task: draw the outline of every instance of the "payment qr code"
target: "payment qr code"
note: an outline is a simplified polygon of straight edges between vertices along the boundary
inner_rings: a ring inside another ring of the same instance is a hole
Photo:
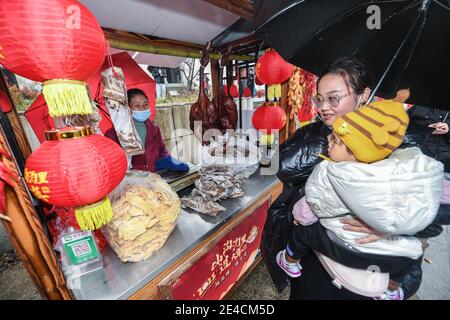
[[[91,248],[89,245],[88,241],[82,241],[72,246],[72,249],[75,256],[78,257],[91,253]]]

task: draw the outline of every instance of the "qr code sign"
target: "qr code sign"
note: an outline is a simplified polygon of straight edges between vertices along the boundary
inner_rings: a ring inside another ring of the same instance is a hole
[[[87,241],[82,241],[78,243],[73,245],[72,248],[73,252],[76,257],[79,257],[88,254],[92,252],[91,248],[89,245],[88,241],[86,240]]]

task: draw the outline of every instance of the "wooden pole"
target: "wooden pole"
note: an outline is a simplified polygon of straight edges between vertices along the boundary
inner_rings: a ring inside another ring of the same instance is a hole
[[[5,229],[12,243],[24,266],[27,270],[40,293],[45,298],[54,300],[69,299],[73,299],[72,294],[67,286],[59,263],[56,257],[51,244],[35,211],[23,180],[20,178],[15,187],[5,185],[6,202],[6,210],[5,214],[8,219],[1,219]],[[12,160],[8,159],[4,156],[1,156],[1,160],[10,171],[18,177],[21,177],[17,168]],[[6,153],[11,154],[11,150],[3,132],[3,128],[0,128],[0,148]]]
[[[290,108],[287,102],[288,100],[287,94],[288,92],[289,85],[289,81],[287,81],[282,84],[281,89],[281,94],[280,107],[286,112],[287,116],[286,125],[280,130],[279,135],[279,143],[281,144],[288,139],[290,130],[291,122],[294,122],[294,120],[289,119],[289,116]]]
[[[108,39],[109,45],[113,48],[131,51],[136,51],[148,53],[190,58],[201,58],[201,50],[195,50],[189,51],[191,50],[176,49],[160,47],[153,46],[149,44],[136,43],[115,39]],[[229,60],[252,61],[255,59],[251,56],[240,55],[230,55]],[[209,55],[210,59],[221,59],[222,55],[215,53]]]
[[[222,79],[219,79],[218,72],[219,65],[218,60],[210,60],[211,75],[212,89],[212,97],[214,97],[218,94],[219,86],[219,81],[222,81]]]

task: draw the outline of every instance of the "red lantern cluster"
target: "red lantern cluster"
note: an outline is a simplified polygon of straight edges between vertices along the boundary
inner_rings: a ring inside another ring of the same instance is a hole
[[[248,87],[246,87],[243,92],[243,96],[249,98],[247,97],[251,97],[252,93],[250,88]]]
[[[232,84],[229,88],[228,85],[224,85],[223,87],[224,93],[232,98],[234,98],[238,97],[239,94],[237,86],[234,84]]]
[[[121,181],[125,175],[127,168],[127,161],[125,153],[119,145],[107,138],[97,134],[92,134],[91,127],[79,127],[62,130],[46,131],[47,140],[40,145],[27,160],[25,170],[25,179],[32,193],[40,200],[60,207],[78,207],[87,206],[103,200]]]

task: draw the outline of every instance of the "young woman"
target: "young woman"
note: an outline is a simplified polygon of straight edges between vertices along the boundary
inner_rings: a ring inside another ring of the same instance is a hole
[[[345,57],[338,60],[321,74],[318,80],[315,102],[319,110],[319,116],[321,120],[301,128],[289,139],[281,145],[279,150],[280,166],[277,176],[283,183],[283,191],[270,208],[264,229],[261,250],[270,274],[278,290],[282,291],[288,283],[287,275],[276,265],[276,254],[285,248],[288,240],[287,236],[293,225],[292,210],[295,203],[304,196],[304,188],[307,180],[313,169],[322,160],[318,154],[325,154],[328,146],[327,136],[331,133],[330,127],[338,116],[354,110],[367,102],[371,92],[372,83],[370,74],[366,65],[356,57]],[[313,253],[303,260],[303,274],[301,278],[291,280],[291,299],[305,299],[312,298],[316,299],[363,298],[345,290],[339,290],[331,283],[331,279],[322,268],[317,268],[320,264]],[[357,240],[360,244],[376,241],[382,236],[359,219],[347,219],[342,221],[348,230],[370,234],[364,238]],[[410,278],[414,282],[421,280],[416,277]]]

